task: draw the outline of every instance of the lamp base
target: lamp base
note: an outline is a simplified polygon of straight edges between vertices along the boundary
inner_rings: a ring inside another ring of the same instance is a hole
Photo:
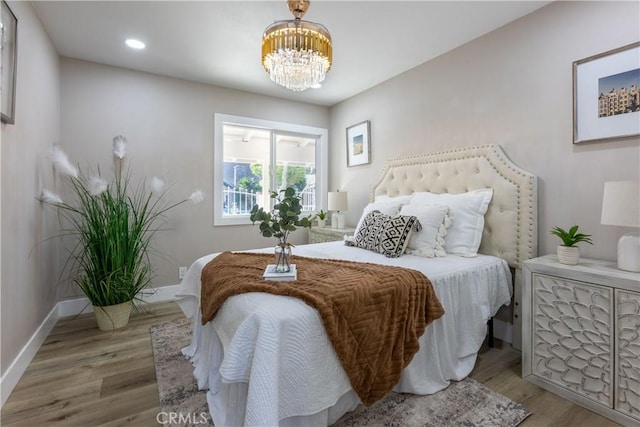
[[[336,228],[341,229],[345,228],[345,216],[342,212],[337,211],[333,213],[331,221],[332,227],[332,228]]]
[[[618,242],[617,248],[618,258],[618,269],[634,272],[640,272],[640,232],[629,232],[621,237]]]

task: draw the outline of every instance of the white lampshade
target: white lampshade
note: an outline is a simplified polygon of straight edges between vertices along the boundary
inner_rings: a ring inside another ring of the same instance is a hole
[[[609,225],[640,228],[640,183],[636,181],[617,181],[615,182],[606,182],[604,188],[601,222],[604,225]],[[640,233],[636,231],[624,234],[619,240],[617,245],[618,265],[618,269],[635,272],[640,272]]]
[[[640,227],[640,183],[635,181],[617,181],[613,182],[606,182],[604,188],[601,222],[604,225],[610,225],[630,227]]]
[[[348,207],[347,198],[347,193],[345,192],[335,191],[337,192],[328,192],[328,210],[333,211],[346,211]]]

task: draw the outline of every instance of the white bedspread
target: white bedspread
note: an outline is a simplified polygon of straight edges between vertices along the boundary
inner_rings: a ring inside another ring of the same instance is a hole
[[[194,375],[200,388],[209,389],[208,399],[214,423],[219,427],[239,423],[250,426],[294,424],[308,424],[313,418],[290,418],[310,414],[322,415],[313,420],[322,424],[332,423],[345,412],[353,408],[358,401],[328,339],[317,311],[296,298],[259,293],[249,293],[229,298],[211,322],[201,326],[199,303],[201,270],[216,254],[201,257],[189,269],[176,296],[184,313],[194,321],[193,343],[182,351],[194,363]],[[498,258],[482,255],[472,258],[457,257],[425,258],[407,255],[394,259],[358,248],[345,246],[341,241],[294,247],[294,255],[341,259],[399,266],[419,270],[430,279],[445,310],[445,315],[428,326],[420,341],[420,349],[404,372],[394,391],[418,394],[431,394],[445,388],[451,380],[460,380],[467,376],[474,366],[477,354],[486,334],[486,323],[501,305],[509,303],[511,296],[511,276],[506,262]],[[223,387],[238,384],[232,393]],[[340,400],[339,408],[327,411]],[[257,251],[270,252],[273,247]]]

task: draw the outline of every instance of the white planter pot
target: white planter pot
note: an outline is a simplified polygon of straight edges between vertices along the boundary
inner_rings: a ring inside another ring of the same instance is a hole
[[[577,265],[579,261],[580,256],[579,247],[575,246],[574,247],[570,247],[559,245],[557,248],[557,254],[559,262],[563,264],[572,265]]]
[[[129,320],[130,314],[132,307],[132,302],[129,301],[124,303],[108,306],[98,307],[100,306],[94,306],[94,311],[99,330],[110,331],[121,328],[127,325]]]
[[[320,228],[324,228],[326,225],[326,219],[317,219],[317,226]]]

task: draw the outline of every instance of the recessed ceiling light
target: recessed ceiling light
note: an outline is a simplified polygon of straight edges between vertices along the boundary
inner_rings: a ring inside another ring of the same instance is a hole
[[[128,46],[134,49],[144,49],[146,45],[141,41],[134,39],[127,39],[125,42],[127,46]]]
[[[309,87],[313,89],[318,89],[322,87],[322,84],[320,83],[316,83],[318,84],[315,84],[311,86]]]

